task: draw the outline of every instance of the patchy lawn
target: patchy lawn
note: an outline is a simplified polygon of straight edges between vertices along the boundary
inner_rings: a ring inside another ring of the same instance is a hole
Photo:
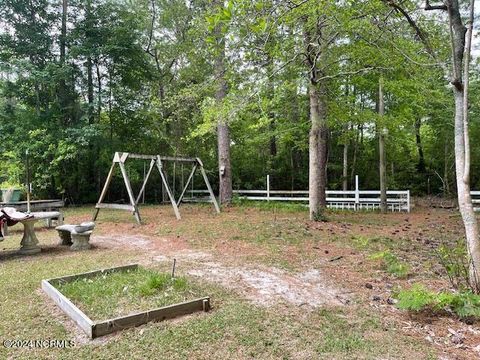
[[[226,209],[218,216],[210,207],[201,205],[181,206],[182,220],[177,221],[170,206],[144,206],[140,211],[145,225],[138,226],[128,212],[101,210],[91,242],[93,249],[75,253],[59,245],[55,230],[38,228],[38,236],[43,249],[42,253],[30,256],[15,256],[10,253],[20,244],[21,224],[11,228],[11,234],[0,247],[0,301],[2,308],[0,339],[72,339],[76,346],[66,349],[0,349],[0,358],[57,358],[68,359],[91,358],[93,350],[96,358],[237,359],[310,359],[315,358],[360,359],[466,359],[480,356],[475,348],[480,344],[480,324],[467,324],[449,316],[412,315],[395,308],[392,298],[395,290],[419,282],[433,289],[449,289],[449,283],[434,251],[441,243],[457,241],[462,235],[460,216],[454,211],[416,208],[411,214],[395,214],[327,212],[328,222],[311,223],[303,206],[243,204]],[[138,262],[151,271],[169,271],[173,258],[177,259],[177,274],[204,283],[212,302],[212,312],[195,314],[169,321],[149,324],[91,341],[39,290],[41,279]],[[66,223],[90,220],[93,207],[66,209]],[[461,343],[451,341],[453,332],[464,336]]]
[[[172,277],[171,273],[154,271],[140,267],[140,268],[104,274],[100,274],[91,278],[81,278],[67,282],[57,281],[53,283],[55,287],[85,313],[90,319],[100,320],[123,316],[136,312],[145,311],[202,297],[208,295],[208,288],[202,287],[200,281],[193,281],[184,276],[178,276]]]

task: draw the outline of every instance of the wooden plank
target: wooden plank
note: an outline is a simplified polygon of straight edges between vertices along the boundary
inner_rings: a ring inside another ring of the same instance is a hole
[[[161,156],[160,155],[160,159],[163,161],[170,161],[185,162],[189,162],[196,163],[197,161],[197,159],[196,158],[182,157]]]
[[[79,327],[91,338],[93,334],[93,328],[94,324],[92,320],[86,315],[67,298],[60,292],[47,280],[42,280],[41,284],[42,286],[42,290],[64,311],[72,320],[76,322]]]
[[[79,274],[71,275],[55,278],[42,280],[42,289],[71,319],[75,321],[80,328],[92,339],[92,330],[95,323],[84,313],[55,287],[56,284],[70,282],[79,279],[90,278],[110,273],[130,270],[134,270],[138,268],[138,264],[130,264],[128,265],[120,266],[112,268],[102,269]]]
[[[173,208],[177,219],[180,220],[181,218],[178,208],[177,204],[173,196],[165,176],[163,173],[162,164],[160,156],[157,156],[157,160],[156,162],[157,168],[160,174],[162,181],[164,185]]]
[[[160,159],[166,161],[190,162],[196,162],[196,158],[182,157],[161,156],[160,157]],[[148,160],[153,159],[158,159],[156,158],[160,155],[153,155],[135,154],[130,153],[128,156],[129,158],[140,159]]]
[[[309,199],[305,197],[274,197],[270,196],[269,200],[274,201],[308,201]],[[267,197],[255,196],[242,196],[239,198],[250,200],[255,200],[260,201],[267,200]]]
[[[147,311],[127,315],[107,320],[97,321],[93,321],[59,291],[55,288],[54,284],[69,282],[79,279],[90,278],[114,272],[133,270],[138,268],[138,264],[131,264],[117,267],[92,271],[85,273],[70,275],[52,279],[42,280],[42,288],[45,292],[69,317],[73,319],[82,330],[91,338],[102,336],[116,331],[144,324],[151,321],[160,321],[201,311],[210,311],[210,297],[200,298]]]
[[[408,195],[408,190],[404,191],[396,190],[387,190],[387,195]],[[380,191],[376,190],[360,190],[359,193],[364,195],[368,195],[368,194],[372,195],[376,195],[380,194]]]
[[[378,203],[382,200],[379,198],[360,198],[360,202],[363,203]],[[386,202],[395,203],[407,203],[406,199],[398,198],[390,198],[386,200],[388,201]]]
[[[215,209],[217,213],[220,213],[220,209],[212,189],[205,171],[201,162],[199,158],[198,161],[199,165],[200,163],[200,169],[206,185],[212,202],[213,202]]]
[[[236,194],[265,194],[268,192],[265,190],[233,190],[233,193]]]
[[[270,190],[270,194],[285,195],[291,195],[298,194],[307,195],[309,194],[308,190]],[[233,190],[233,194],[267,194],[267,190]],[[327,190],[326,193],[328,195],[353,195],[357,193],[352,190],[345,191],[341,190]],[[389,190],[386,195],[400,195],[407,196],[409,191],[403,191]],[[379,195],[381,191],[371,190],[364,190],[359,192],[359,194],[368,195]],[[194,190],[190,192],[197,193],[208,193],[208,190]]]
[[[130,203],[133,208],[133,212],[137,221],[138,224],[141,224],[141,220],[137,205],[136,204],[135,200],[131,186],[126,169],[125,168],[125,164],[121,161],[119,164],[124,181],[127,191],[129,197]]]
[[[34,207],[39,208],[45,207],[47,208],[51,208],[64,207],[65,205],[64,201],[59,199],[52,199],[50,200],[31,200],[30,203],[33,210]],[[27,202],[25,201],[20,201],[16,202],[6,203],[4,202],[0,202],[0,206],[8,206],[17,208],[18,207],[25,207],[26,209]]]
[[[143,183],[140,191],[138,195],[136,201],[137,206],[142,195],[145,190],[145,188],[150,176],[155,164],[155,160],[153,158],[150,163],[150,166]]]
[[[183,190],[177,201],[177,206],[180,206],[181,203],[183,198],[194,175],[198,165],[196,164],[194,164],[191,173],[190,173]]]
[[[270,196],[269,200],[274,201],[296,201],[300,202],[304,201],[308,201],[309,199],[305,197],[274,197]],[[340,198],[326,198],[327,202],[339,203],[343,203],[348,204],[348,203],[355,204],[355,198],[344,198],[338,197]],[[360,203],[367,204],[375,204],[380,202],[380,199],[376,198],[364,198],[360,199]],[[242,200],[243,199],[258,201],[262,201],[267,200],[267,196],[261,197],[263,196],[241,196]],[[407,199],[393,199],[388,199],[387,202],[391,204],[403,204],[407,205]]]
[[[181,303],[163,307],[148,311],[137,313],[122,317],[119,317],[95,323],[92,328],[92,338],[98,337],[124,329],[141,325],[151,321],[161,321],[181,316],[200,311],[208,311],[210,308],[210,301],[209,297],[205,297]]]
[[[114,162],[113,162],[110,169],[106,180],[97,204],[96,209],[94,213],[93,218],[92,220],[95,221],[98,215],[100,208],[97,206],[102,203],[104,199],[113,176],[114,168],[116,163]],[[118,155],[117,154],[116,152],[114,158]]]
[[[99,203],[101,204],[96,204],[95,208],[98,209],[108,209],[127,210],[132,212],[135,210],[133,206],[128,204],[121,204],[103,203]]]
[[[212,201],[210,197],[194,198],[185,198],[185,196],[182,200],[183,202],[188,203],[211,203]]]
[[[115,272],[119,272],[131,270],[135,270],[138,268],[138,264],[127,264],[129,265],[117,266],[117,267],[101,269],[83,273],[64,276],[56,278],[46,279],[52,284],[61,283],[65,283],[84,278],[90,278],[98,276]]]
[[[156,155],[150,155],[138,154],[130,153],[129,156],[129,158],[138,159],[148,160],[152,160],[156,159]]]

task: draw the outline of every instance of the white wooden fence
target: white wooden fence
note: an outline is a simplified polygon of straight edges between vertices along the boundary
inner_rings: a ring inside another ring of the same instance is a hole
[[[359,190],[358,181],[358,176],[356,176],[356,186],[355,190],[344,191],[338,190],[326,190],[327,207],[335,209],[360,210],[374,210],[380,208],[380,190]],[[258,201],[285,201],[308,202],[308,190],[270,190],[270,178],[267,174],[266,190],[234,190],[233,193],[244,199]],[[387,191],[387,209],[393,212],[410,212],[410,190],[403,191]],[[189,190],[191,197],[185,199],[185,201],[196,202],[205,200],[203,195],[208,194],[208,190]],[[478,202],[480,205],[480,197]]]
[[[480,191],[471,191],[470,194],[471,194],[472,202],[474,209],[474,211],[480,211]]]

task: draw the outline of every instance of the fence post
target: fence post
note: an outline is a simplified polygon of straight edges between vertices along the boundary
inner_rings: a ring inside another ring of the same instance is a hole
[[[409,214],[410,212],[410,190],[407,190],[407,208],[408,208],[407,210]]]
[[[270,175],[267,175],[267,180],[266,178],[267,184],[266,184],[267,186],[267,201],[270,201]]]
[[[360,207],[360,203],[359,198],[360,198],[359,193],[359,178],[357,174],[355,177],[355,210],[359,210]]]

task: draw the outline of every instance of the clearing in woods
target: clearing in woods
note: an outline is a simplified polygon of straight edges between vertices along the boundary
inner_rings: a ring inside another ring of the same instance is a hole
[[[87,358],[94,347],[99,357],[149,358],[160,353],[166,358],[283,358],[300,359],[323,358],[349,359],[354,358],[428,358],[465,359],[479,356],[480,329],[477,324],[466,324],[450,316],[411,315],[396,308],[393,299],[395,290],[419,281],[437,290],[450,288],[445,275],[435,256],[434,249],[441,243],[455,241],[462,237],[461,219],[455,211],[417,208],[411,214],[395,214],[328,212],[329,222],[308,222],[308,213],[301,208],[279,205],[267,209],[254,205],[228,207],[219,216],[204,206],[182,206],[182,221],[177,221],[168,206],[146,206],[141,209],[145,224],[139,227],[129,213],[105,211],[99,217],[97,230],[92,237],[93,250],[74,253],[55,245],[58,236],[53,230],[39,229],[38,236],[43,249],[42,254],[26,257],[11,256],[4,251],[0,258],[0,299],[3,311],[0,336],[11,338],[72,339],[77,346],[67,349],[0,349],[0,356],[32,358],[44,357]],[[90,341],[38,290],[41,279],[136,262],[153,270],[168,271],[175,257],[177,274],[203,281],[201,290],[211,296],[213,309],[209,314],[196,314],[171,321],[149,324]],[[393,271],[371,256],[384,251],[394,254],[402,266]],[[92,208],[67,209],[66,217],[69,222],[87,221],[91,216]],[[21,234],[21,226],[12,227],[12,234],[1,245],[3,251],[17,248]],[[454,333],[462,338],[461,344],[452,340]],[[16,282],[23,278],[22,287]]]

